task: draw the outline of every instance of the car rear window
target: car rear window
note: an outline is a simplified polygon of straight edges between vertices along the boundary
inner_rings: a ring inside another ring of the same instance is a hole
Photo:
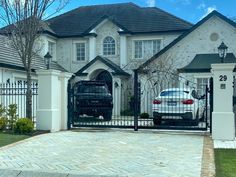
[[[160,94],[160,96],[183,96],[187,94],[189,94],[189,92],[187,91],[162,91]]]

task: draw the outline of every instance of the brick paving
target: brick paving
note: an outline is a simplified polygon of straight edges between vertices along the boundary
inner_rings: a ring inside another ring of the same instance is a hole
[[[22,175],[28,171],[39,172],[59,173],[63,174],[78,176],[129,176],[166,177],[201,177],[201,169],[203,146],[203,136],[178,134],[174,133],[159,133],[152,131],[142,131],[136,132],[132,131],[123,131],[113,130],[111,131],[80,131],[76,132],[70,131],[46,134],[38,136],[10,146],[1,148],[0,151],[0,169],[15,170],[23,171],[18,176]]]

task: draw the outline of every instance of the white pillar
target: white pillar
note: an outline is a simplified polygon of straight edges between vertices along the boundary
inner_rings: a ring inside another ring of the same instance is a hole
[[[214,84],[213,87],[214,88],[213,93],[214,93],[213,98],[213,102],[212,127],[212,135],[213,139],[226,140],[234,140],[235,138],[235,123],[233,109],[233,68],[234,70],[236,64],[231,63],[227,64],[222,63],[220,64],[212,64],[211,67],[212,67],[213,79]]]
[[[67,84],[69,77],[70,79],[71,74],[55,70],[37,70],[36,72],[38,76],[38,99],[36,119],[36,128],[39,130],[49,130],[52,132],[58,131],[64,129],[66,129],[67,121]]]
[[[122,35],[120,37],[120,66],[121,68],[127,65],[127,37]]]
[[[89,39],[89,61],[93,60],[96,56],[96,37],[95,36],[91,36]]]
[[[113,115],[116,116],[120,116],[121,106],[121,79],[119,78],[113,78]]]

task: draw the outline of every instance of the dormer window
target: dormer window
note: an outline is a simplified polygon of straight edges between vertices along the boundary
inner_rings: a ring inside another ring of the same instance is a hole
[[[110,36],[106,37],[103,41],[103,55],[108,56],[115,55],[115,40],[111,37]]]

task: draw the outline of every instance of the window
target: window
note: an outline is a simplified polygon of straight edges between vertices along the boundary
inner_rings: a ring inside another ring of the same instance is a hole
[[[55,43],[50,41],[48,43],[48,51],[51,56],[52,56],[52,60],[55,60],[55,56],[56,54],[55,51],[56,53],[55,49],[56,51],[55,47]]]
[[[134,58],[137,59],[145,59],[151,57],[159,51],[160,51],[161,40],[135,40],[134,43]]]
[[[198,95],[200,95],[201,96],[205,94],[205,89],[207,84],[208,86],[209,80],[209,78],[197,78],[197,91]]]
[[[79,61],[85,61],[86,54],[85,51],[85,43],[83,42],[79,43],[77,43],[75,44],[76,48],[76,60]]]
[[[110,36],[106,37],[103,41],[103,55],[109,56],[110,55],[115,55],[115,40],[111,37]]]

